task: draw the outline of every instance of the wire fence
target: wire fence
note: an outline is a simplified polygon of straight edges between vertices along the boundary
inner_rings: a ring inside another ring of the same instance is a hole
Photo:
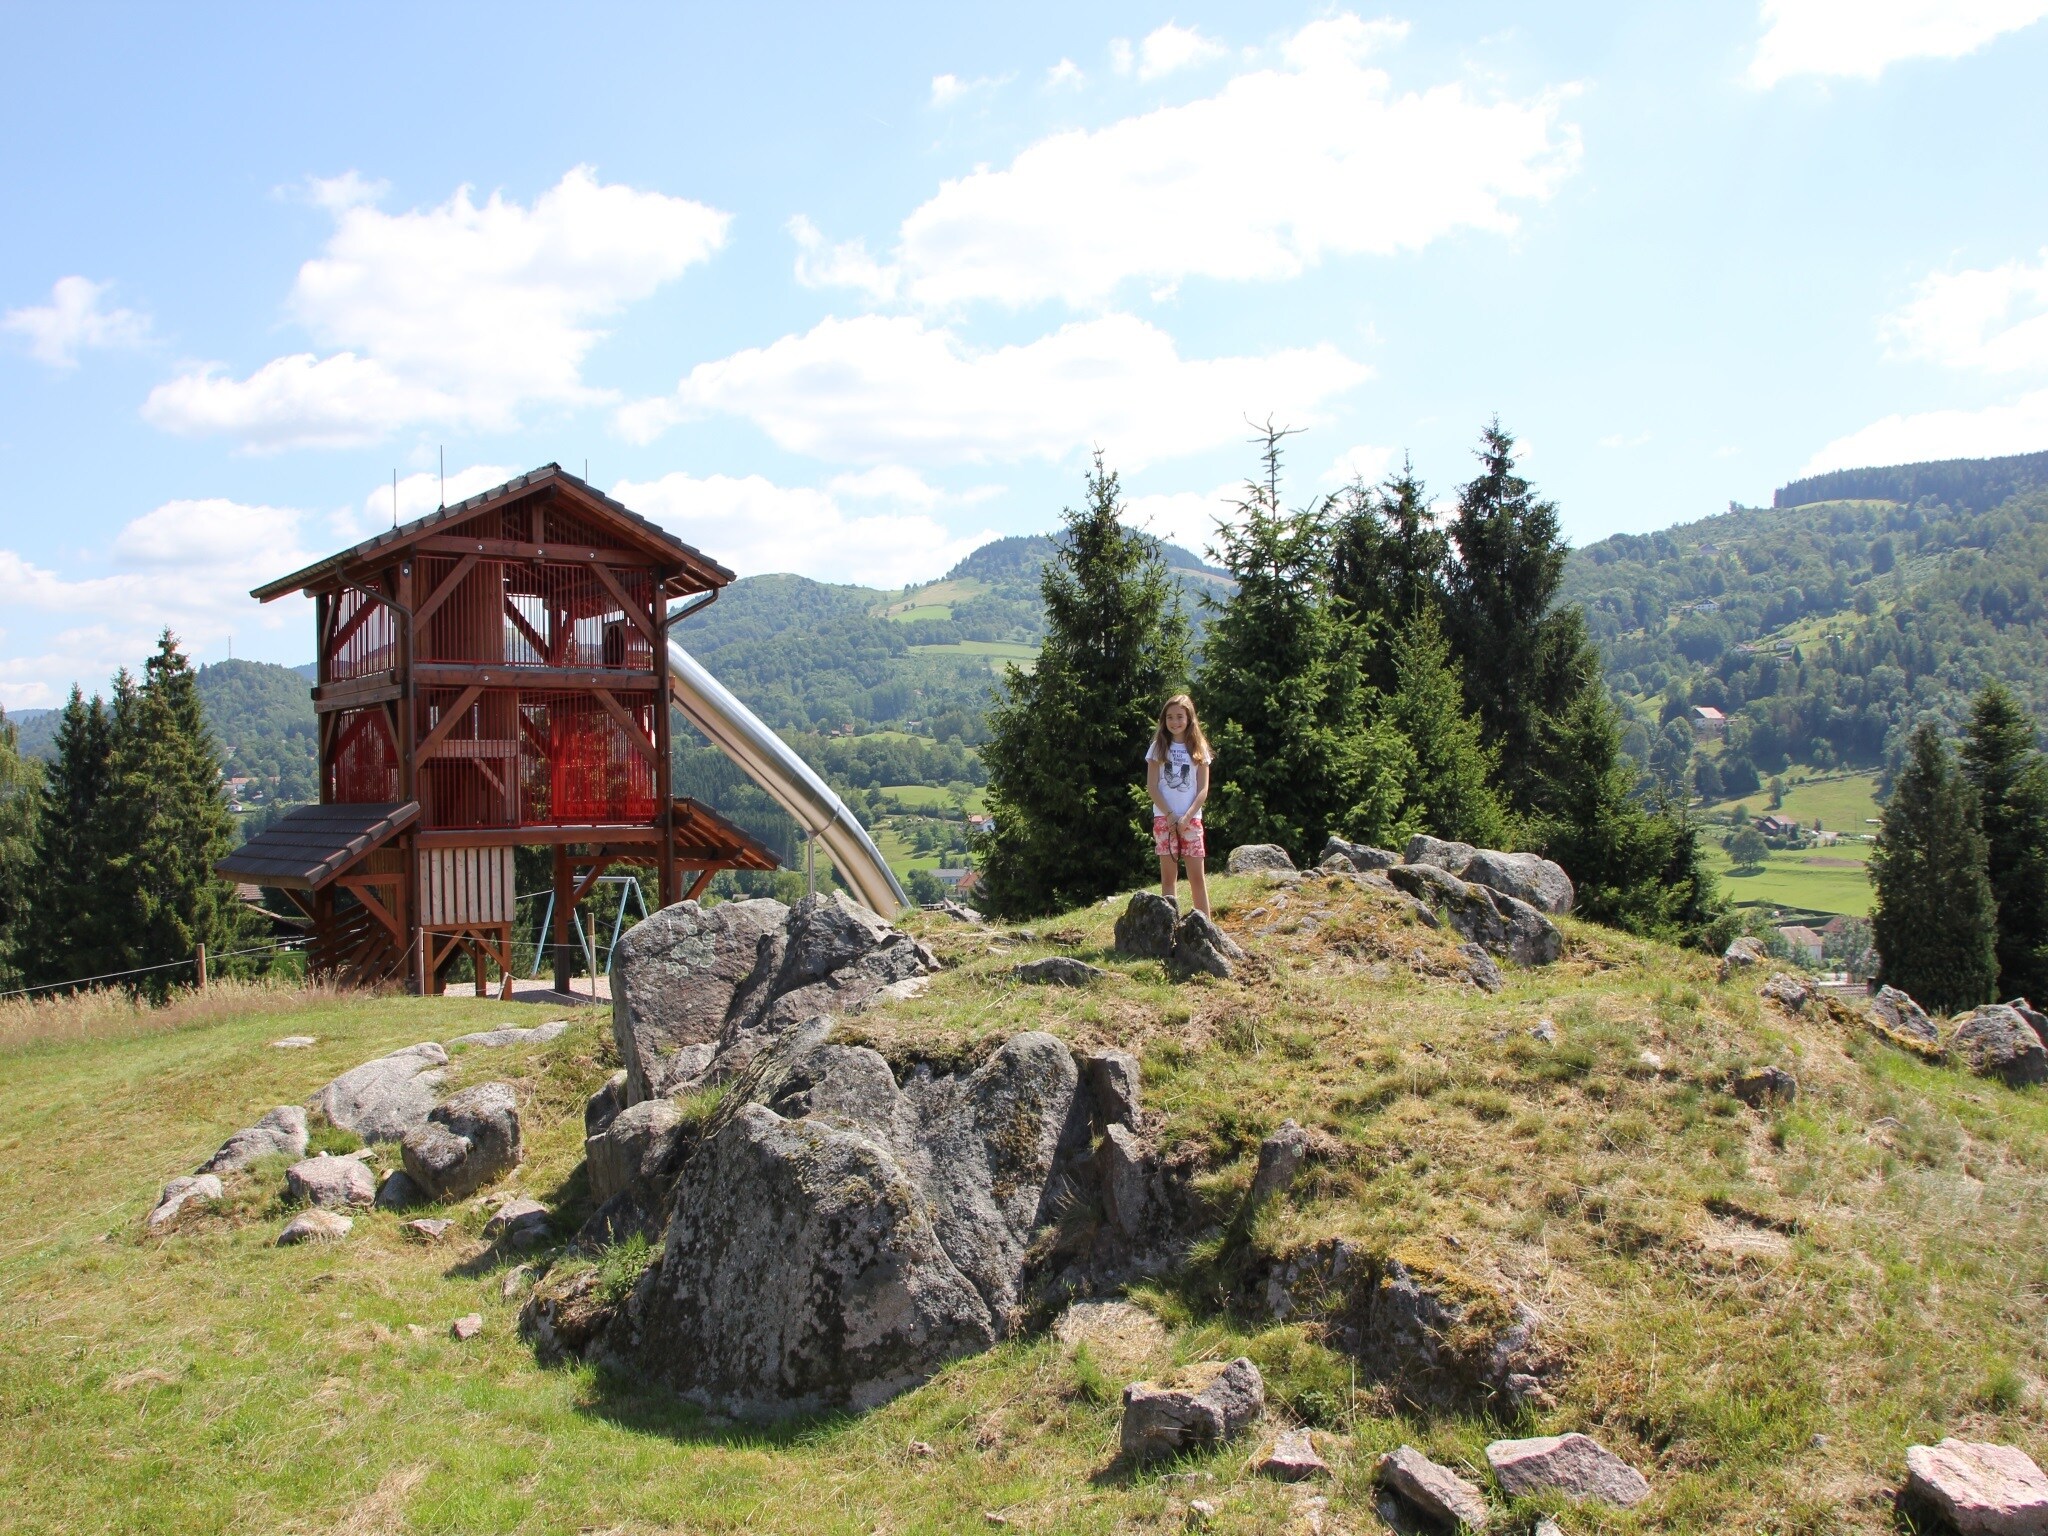
[[[55,990],[71,989],[199,965],[199,957],[196,953],[182,959],[91,976],[18,988],[0,993],[1,1000]],[[304,948],[305,939],[286,939],[270,944],[217,953],[209,952],[205,960],[210,966],[214,961]]]

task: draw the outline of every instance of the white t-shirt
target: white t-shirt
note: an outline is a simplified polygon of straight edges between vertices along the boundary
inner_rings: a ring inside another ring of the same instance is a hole
[[[1158,782],[1159,798],[1174,817],[1184,817],[1194,804],[1196,793],[1196,764],[1187,746],[1176,740],[1168,745],[1166,757],[1161,763]],[[1147,762],[1159,761],[1156,738],[1147,754]]]

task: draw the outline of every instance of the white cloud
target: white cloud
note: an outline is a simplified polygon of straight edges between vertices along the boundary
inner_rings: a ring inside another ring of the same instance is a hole
[[[1603,448],[1612,450],[1636,447],[1647,444],[1650,440],[1650,435],[1646,430],[1632,435],[1617,433],[1605,435],[1598,440],[1598,445]],[[1517,457],[1527,456],[1523,454]]]
[[[1129,315],[1113,314],[1061,328],[1027,344],[971,350],[951,330],[905,316],[827,319],[810,331],[694,367],[673,395],[635,403],[618,413],[620,431],[634,442],[648,442],[676,421],[716,411],[748,418],[784,449],[841,462],[1058,460],[1077,448],[1100,444],[1120,469],[1194,452],[1242,437],[1247,412],[1309,422],[1327,400],[1367,378],[1371,371],[1326,343],[1256,356],[1186,360],[1166,332]]]
[[[373,203],[379,188],[351,175],[315,184],[313,195],[336,219],[324,254],[302,265],[288,305],[293,316],[330,356],[304,352],[276,359],[241,380],[217,364],[191,370],[152,391],[143,412],[152,423],[177,433],[230,433],[255,450],[368,443],[404,426],[438,423],[483,430],[511,430],[531,404],[581,405],[609,398],[582,382],[582,362],[604,333],[595,325],[707,258],[723,244],[731,216],[687,199],[600,183],[589,167],[576,167],[527,207],[495,193],[480,206],[465,186],[439,207],[388,215]]]
[[[797,281],[806,288],[849,287],[865,292],[872,300],[885,302],[895,297],[900,274],[896,268],[884,266],[868,253],[862,240],[830,244],[808,217],[797,214],[785,226],[800,247],[794,268]]]
[[[415,473],[398,478],[396,514],[394,519],[393,484],[386,480],[368,492],[358,506],[345,506],[335,511],[326,522],[338,548],[358,542],[393,526],[395,522],[409,521],[508,481],[523,470],[510,466],[483,464],[469,466],[447,475],[444,504],[442,479],[438,470]]]
[[[1226,56],[1228,51],[1223,45],[1193,29],[1168,22],[1147,35],[1138,47],[1136,73],[1139,80],[1148,81],[1182,69]]]
[[[1117,75],[1128,75],[1132,73],[1135,61],[1135,54],[1129,40],[1121,38],[1117,38],[1110,41],[1108,48],[1112,69]]]
[[[2029,266],[2013,260],[1995,268],[1931,274],[1921,281],[1912,300],[1884,324],[1885,335],[1904,352],[1948,366],[1997,373],[2048,369],[2048,249],[2043,249],[2039,263]]]
[[[696,477],[678,471],[647,482],[620,481],[609,493],[741,574],[791,572],[826,581],[894,588],[934,578],[995,534],[987,530],[959,537],[924,512],[848,512],[830,491],[778,485],[758,475]]]
[[[1393,470],[1398,452],[1392,447],[1360,443],[1340,454],[1321,477],[1321,483],[1343,485],[1357,481],[1369,485],[1377,483]]]
[[[2048,450],[2048,389],[2033,391],[2010,403],[1973,410],[1951,409],[1888,416],[1854,433],[1832,441],[1815,454],[1799,472],[1803,476],[1848,467],[1877,466],[1967,457],[1988,457]]]
[[[928,482],[916,470],[900,465],[880,465],[868,470],[835,476],[829,483],[830,489],[842,495],[859,500],[891,500],[922,508],[929,508],[946,499],[946,493]]]
[[[1568,90],[1550,91],[1522,101],[1478,93],[1457,82],[1404,93],[1366,60],[1403,30],[1346,14],[1313,23],[1287,40],[1284,65],[1240,74],[1214,96],[1124,119],[1098,130],[1062,132],[1027,147],[1006,169],[982,169],[948,182],[904,220],[893,262],[905,271],[905,291],[920,303],[943,306],[978,298],[1018,306],[1054,297],[1085,306],[1101,305],[1128,279],[1156,285],[1198,275],[1230,281],[1294,278],[1327,257],[1417,250],[1460,229],[1507,233],[1519,227],[1514,205],[1547,199],[1579,162],[1579,133],[1560,118]]]
[[[1007,83],[1012,76],[963,78],[947,73],[932,77],[930,104],[935,109],[947,108],[976,93],[993,90]]]
[[[0,655],[0,702],[13,709],[58,704],[75,680],[92,693],[122,665],[137,670],[166,626],[178,635],[190,655],[218,657],[230,636],[303,627],[306,652],[312,650],[311,616],[296,605],[259,606],[247,595],[251,587],[308,563],[324,552],[306,547],[307,514],[294,509],[208,498],[169,501],[129,522],[91,562],[94,574],[75,579],[34,563],[11,549],[0,549],[0,590],[6,590],[11,616],[40,616],[58,625],[54,633],[38,635],[39,650]]]
[[[69,368],[77,366],[80,349],[138,348],[149,340],[149,318],[128,308],[106,309],[101,304],[114,285],[72,275],[59,278],[52,287],[50,304],[9,310],[0,323],[7,330],[27,337],[30,354],[52,367]]]
[[[1220,521],[1233,521],[1232,514],[1245,489],[1241,483],[1228,483],[1208,492],[1153,493],[1126,498],[1123,513],[1125,523],[1209,559]]]
[[[1066,88],[1079,89],[1086,84],[1086,76],[1079,66],[1069,58],[1063,57],[1048,70],[1044,84],[1047,90]]]
[[[2048,0],[1763,0],[1759,17],[1765,29],[1748,69],[1751,85],[1765,89],[1799,75],[1844,76],[1875,80],[1889,64],[1919,57],[1950,59],[1967,55],[1999,35],[2030,25],[2048,13]]]

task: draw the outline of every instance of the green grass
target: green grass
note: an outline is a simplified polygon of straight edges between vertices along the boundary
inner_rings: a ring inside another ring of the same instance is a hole
[[[881,793],[900,801],[906,806],[918,808],[952,808],[954,803],[949,791],[943,785],[901,785],[883,787]],[[985,790],[977,786],[967,798],[966,807],[969,813],[978,813],[985,808]]]
[[[1474,1473],[1500,1433],[1587,1430],[1645,1470],[1654,1494],[1640,1510],[1567,1513],[1572,1532],[1892,1532],[1905,1445],[1955,1433],[2048,1454],[2042,1383],[2048,1376],[2048,1090],[2015,1091],[1879,1046],[1851,1022],[1787,1016],[1758,1002],[1752,980],[1718,986],[1710,961],[1566,920],[1567,958],[1488,997],[1455,980],[1453,942],[1350,883],[1311,881],[1290,892],[1220,877],[1215,907],[1255,958],[1239,981],[1169,984],[1159,966],[1110,954],[1114,907],[1095,906],[1034,926],[1110,973],[1087,990],[1020,988],[1008,970],[1051,944],[1008,943],[920,916],[911,923],[948,963],[926,994],[861,1016],[857,1028],[886,1052],[948,1053],[1026,1026],[1141,1054],[1148,1139],[1187,1161],[1199,1196],[1227,1213],[1249,1183],[1260,1135],[1291,1115],[1324,1147],[1289,1197],[1265,1209],[1231,1262],[1248,1265],[1333,1234],[1407,1253],[1529,1302],[1560,1359],[1553,1405],[1510,1427],[1475,1410],[1414,1416],[1310,1328],[1215,1306],[1223,1269],[1169,1275],[1139,1295],[1170,1327],[1167,1356],[1113,1366],[1027,1334],[866,1415],[765,1428],[726,1424],[588,1366],[541,1367],[520,1339],[473,1202],[451,1207],[454,1241],[433,1249],[404,1243],[396,1214],[366,1211],[345,1243],[280,1251],[279,1169],[235,1182],[225,1209],[153,1239],[139,1227],[160,1183],[203,1159],[230,1131],[374,1053],[537,1015],[493,1002],[219,992],[161,1015],[0,1014],[0,1477],[9,1532],[953,1532],[986,1528],[985,1511],[1029,1532],[1180,1532],[1192,1496],[1214,1503],[1213,1532],[1290,1532],[1299,1492],[1248,1474],[1249,1443],[1130,1477],[1114,1464],[1118,1389],[1134,1373],[1247,1351],[1262,1364],[1275,1411],[1330,1428],[1332,1519],[1370,1532],[1372,1458],[1404,1440]],[[585,1009],[551,1046],[460,1053],[458,1082],[504,1076],[520,1093],[528,1159],[509,1186],[578,1209],[582,1099],[613,1067],[605,1015]],[[1730,1075],[1768,1062],[1798,1074],[1797,1107],[1759,1115],[1726,1095]],[[600,1258],[600,1284],[623,1288],[644,1253]],[[471,1310],[487,1320],[481,1338],[458,1345],[447,1325]],[[1496,1504],[1497,1527],[1525,1531],[1530,1513]],[[309,1052],[270,1049],[286,1032],[317,1036]],[[1530,1038],[1537,1019],[1554,1021],[1557,1046]]]
[[[910,590],[903,597],[874,610],[878,616],[902,622],[920,619],[951,619],[953,605],[983,594],[990,590],[989,584],[976,578],[961,578],[930,583]]]
[[[1710,866],[1724,883],[1723,890],[1737,903],[1761,902],[1783,907],[1867,917],[1872,904],[1872,892],[1867,870],[1869,845],[1840,845],[1824,848],[1772,851],[1761,871],[1736,870],[1716,839],[1709,837],[1707,845]]]
[[[1877,830],[1865,822],[1881,814],[1875,797],[1877,777],[1868,773],[1810,778],[1795,784],[1788,775],[1783,802],[1777,814],[1788,816],[1810,828],[1818,816],[1825,829],[1859,836]],[[1759,793],[1718,803],[1709,809],[1720,813],[1740,803],[1752,818],[1769,813],[1768,789]]]

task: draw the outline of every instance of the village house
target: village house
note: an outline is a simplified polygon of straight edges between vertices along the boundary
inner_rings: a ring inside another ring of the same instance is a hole
[[[1727,720],[1722,710],[1709,706],[1695,706],[1691,709],[1689,718],[1695,737],[1701,739],[1718,739],[1725,734]]]
[[[1777,928],[1778,935],[1785,941],[1794,959],[1803,965],[1816,967],[1821,963],[1824,945],[1822,936],[1810,928],[1802,925],[1789,925]]]
[[[1756,818],[1753,824],[1758,832],[1767,839],[1792,839],[1800,834],[1801,828],[1796,819],[1774,813],[1770,813]]]

